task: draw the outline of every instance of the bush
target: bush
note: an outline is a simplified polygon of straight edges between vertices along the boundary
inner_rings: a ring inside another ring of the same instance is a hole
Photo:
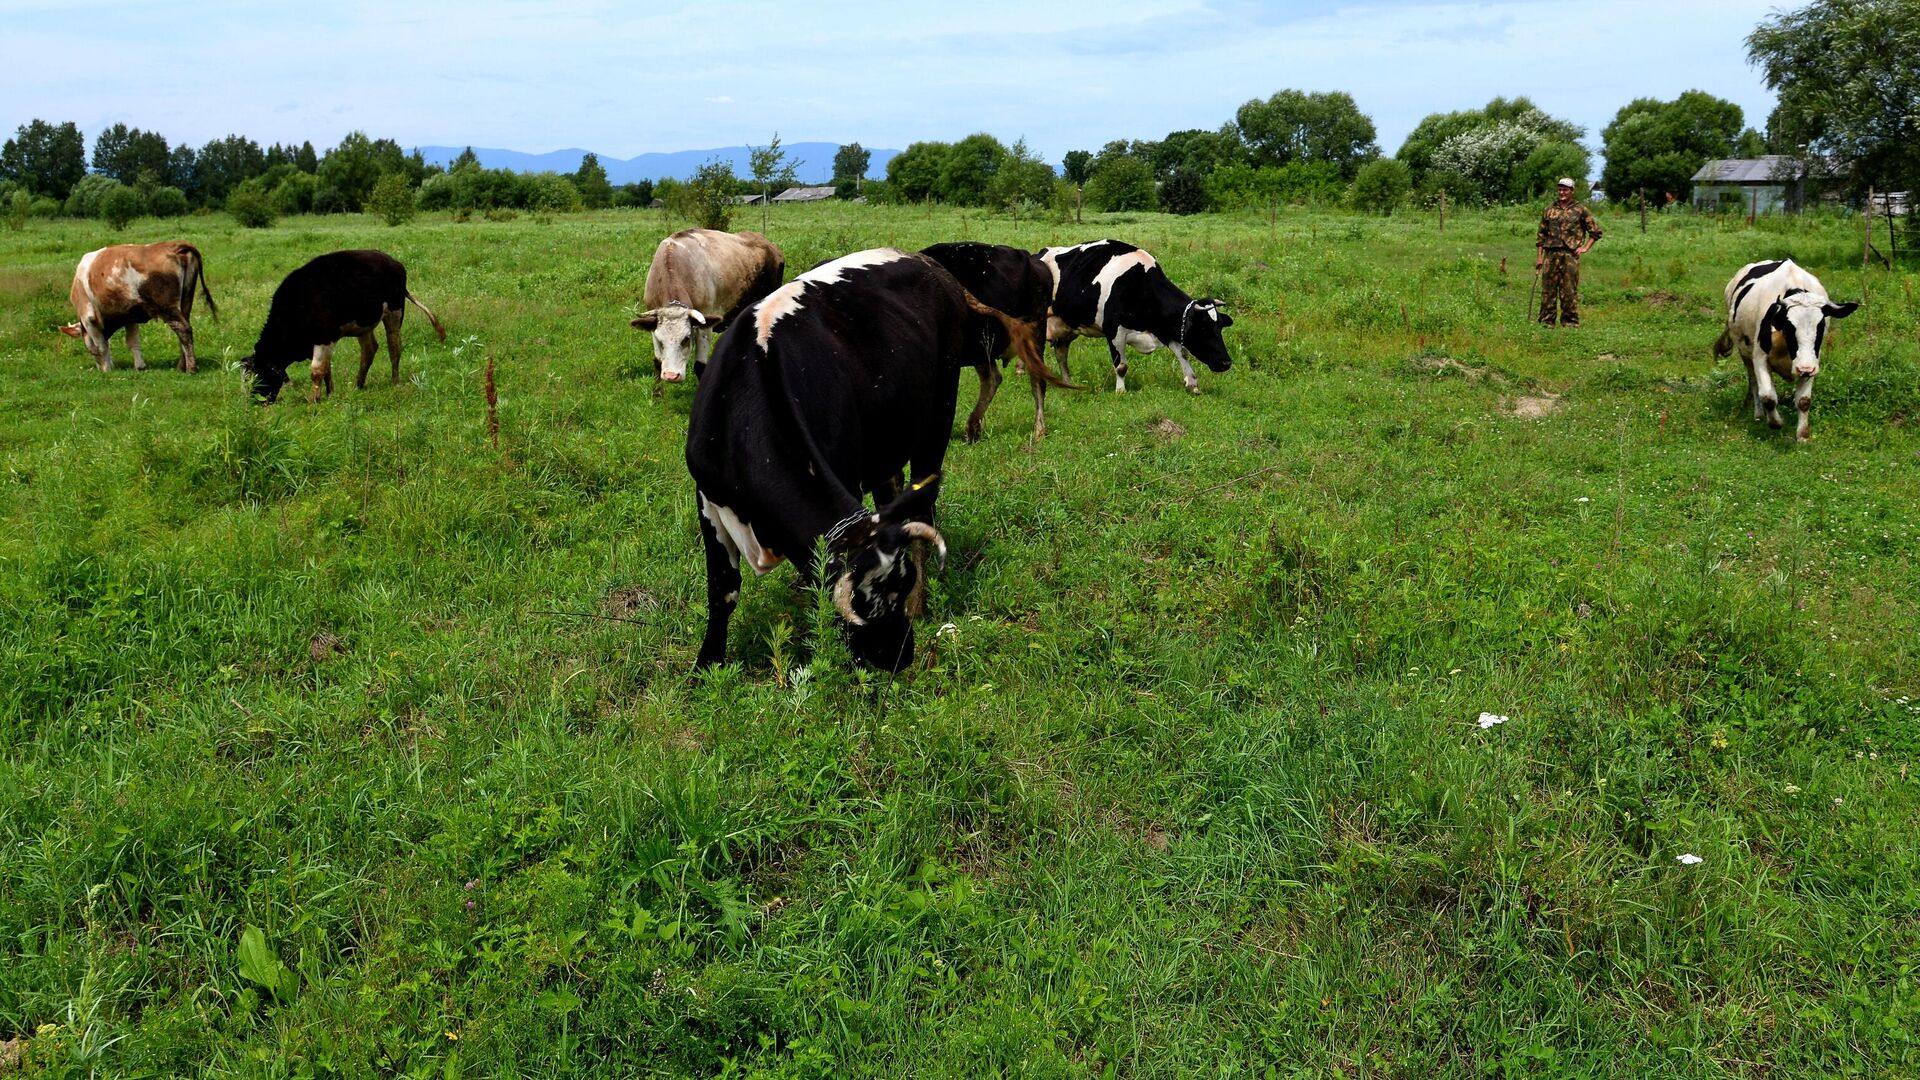
[[[414,196],[406,176],[395,172],[389,172],[382,175],[374,185],[367,201],[367,209],[381,218],[392,228],[412,220],[416,210]]]
[[[145,202],[135,190],[124,185],[118,185],[106,192],[100,201],[100,216],[116,230],[122,230],[145,211]]]
[[[701,227],[725,231],[730,225],[734,208],[733,198],[738,185],[730,164],[724,160],[714,159],[701,166],[690,181],[674,186],[666,197],[669,209],[692,218]],[[663,182],[660,189],[667,189]]]
[[[59,201],[47,196],[39,196],[34,198],[32,202],[31,213],[33,217],[41,219],[51,219],[59,216],[62,211],[62,205]]]
[[[269,198],[274,211],[282,216],[312,212],[318,180],[311,174],[295,171],[286,175],[272,190]]]
[[[1204,179],[1198,171],[1184,167],[1175,170],[1162,184],[1159,193],[1163,209],[1178,215],[1192,215],[1206,210],[1209,199]]]
[[[1404,203],[1412,187],[1410,168],[1397,158],[1380,158],[1363,165],[1356,175],[1352,189],[1352,200],[1355,208],[1367,212],[1389,214]]]
[[[1132,156],[1119,156],[1095,170],[1085,189],[1086,201],[1094,208],[1105,211],[1139,211],[1156,209],[1158,201],[1153,174],[1147,162]]]
[[[455,181],[452,175],[447,173],[441,173],[427,176],[415,195],[415,206],[422,211],[431,212],[452,209],[455,190]]]
[[[65,212],[69,217],[96,218],[101,216],[104,199],[108,192],[125,186],[119,181],[99,174],[91,174],[84,177],[73,187],[65,203]]]
[[[318,214],[356,213],[359,208],[341,189],[331,186],[317,186],[312,200],[312,212]]]
[[[168,218],[183,216],[188,210],[188,201],[184,193],[178,187],[164,186],[153,190],[147,197],[147,212],[157,217]]]
[[[276,215],[268,196],[259,186],[250,181],[240,185],[229,196],[226,202],[226,210],[243,226],[249,228],[264,228],[273,225]]]
[[[13,231],[22,231],[31,213],[33,200],[31,194],[23,189],[15,189],[6,202],[6,218],[9,229]]]
[[[494,207],[486,210],[484,214],[486,220],[492,222],[509,222],[515,220],[519,216],[517,211],[509,207]]]
[[[556,173],[541,173],[528,178],[525,203],[526,208],[537,213],[572,212],[581,209],[583,200],[579,191],[572,181]]]

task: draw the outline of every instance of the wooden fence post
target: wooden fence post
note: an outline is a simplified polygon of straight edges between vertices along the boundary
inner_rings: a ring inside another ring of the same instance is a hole
[[[1640,226],[1640,231],[1644,234],[1647,230],[1647,213],[1644,187],[1638,191]]]

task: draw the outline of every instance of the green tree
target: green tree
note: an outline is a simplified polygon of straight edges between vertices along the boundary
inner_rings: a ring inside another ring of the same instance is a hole
[[[6,201],[7,214],[6,218],[9,229],[16,232],[23,230],[31,212],[33,199],[32,194],[23,187],[16,187],[9,195]]]
[[[413,191],[404,174],[391,172],[382,175],[376,182],[369,194],[366,205],[368,210],[378,216],[390,226],[398,226],[412,220],[416,210]]]
[[[1006,151],[1001,163],[988,182],[987,202],[994,207],[1017,212],[1024,209],[1049,207],[1052,201],[1056,178],[1051,167],[1027,146],[1023,137]]]
[[[924,202],[937,196],[941,170],[952,149],[951,144],[936,142],[914,142],[888,162],[887,181],[897,201],[904,203]]]
[[[166,139],[156,132],[146,132],[117,122],[97,135],[92,160],[92,170],[133,185],[143,172],[151,172],[159,183],[170,182],[172,175],[172,161]]]
[[[525,205],[527,209],[541,215],[579,211],[583,205],[582,196],[570,177],[552,172],[543,172],[527,178]]]
[[[1159,203],[1151,165],[1144,159],[1125,152],[1109,154],[1104,152],[1095,164],[1085,189],[1085,197],[1097,209],[1107,211],[1127,211],[1154,210]]]
[[[610,205],[613,192],[607,173],[594,153],[589,152],[584,155],[578,168],[571,178],[583,205],[589,209],[603,209]]]
[[[263,228],[271,226],[276,216],[264,186],[257,177],[240,183],[226,198],[226,209],[242,226],[249,228]]]
[[[135,189],[124,184],[118,184],[106,192],[100,203],[100,216],[116,230],[122,230],[145,210],[145,201]]]
[[[1626,200],[1639,190],[1657,196],[1670,191],[1683,201],[1691,195],[1691,178],[1708,160],[1738,156],[1735,147],[1743,132],[1744,117],[1739,105],[1692,89],[1668,103],[1651,98],[1636,99],[1622,108],[1601,133],[1606,161],[1600,184],[1614,199]]]
[[[364,204],[381,175],[395,171],[415,182],[424,175],[424,161],[415,156],[410,159],[394,141],[388,139],[372,140],[364,132],[356,131],[350,133],[319,162],[318,175],[322,188],[331,188],[353,210]]]
[[[675,212],[692,218],[700,227],[725,231],[730,225],[735,205],[734,200],[739,184],[728,161],[715,157],[699,167],[692,178],[673,187],[668,205]]]
[[[310,174],[295,169],[282,177],[269,193],[270,204],[277,215],[287,216],[312,212],[318,183],[317,179]]]
[[[76,125],[70,122],[55,125],[36,119],[18,128],[15,136],[0,147],[0,177],[18,182],[35,194],[64,200],[86,174],[85,142]]]
[[[465,167],[481,168],[481,164],[473,148],[469,145],[455,158],[449,168],[449,172]]]
[[[160,218],[178,217],[186,213],[190,205],[185,194],[180,188],[171,186],[161,186],[154,189],[146,198],[148,213]]]
[[[1816,0],[1798,9],[1777,13],[1762,23],[1746,38],[1748,61],[1761,69],[1767,86],[1779,95],[1768,123],[1768,141],[1803,156],[1820,156],[1847,167],[1856,188],[1872,186],[1882,190],[1920,190],[1920,39],[1920,0]]]
[[[299,170],[310,175],[317,175],[318,169],[318,158],[311,141],[303,141],[299,150],[295,152],[293,162]]]
[[[1090,177],[1093,161],[1093,153],[1083,150],[1070,151],[1064,156],[1062,164],[1062,176],[1077,187],[1083,187]]]
[[[200,149],[195,162],[195,183],[203,203],[222,201],[239,184],[264,172],[267,167],[264,153],[257,143],[243,136],[229,135],[223,139],[211,140]]]
[[[1412,188],[1410,168],[1397,158],[1379,158],[1362,166],[1355,176],[1352,188],[1352,200],[1355,208],[1366,212],[1388,214],[1404,204]]]
[[[1251,99],[1236,111],[1235,124],[1249,161],[1256,166],[1282,166],[1297,162],[1329,162],[1337,166],[1343,177],[1351,179],[1361,164],[1379,155],[1374,124],[1358,107],[1351,96],[1343,92],[1313,93],[1283,89],[1265,100]]]
[[[781,148],[779,135],[776,131],[767,147],[749,147],[749,166],[754,184],[762,197],[763,232],[767,229],[770,209],[769,205],[777,187],[781,190],[793,185],[797,168],[805,162],[790,159]]]
[[[1569,122],[1548,116],[1525,96],[1510,98],[1496,97],[1481,109],[1429,114],[1409,134],[1395,156],[1408,165],[1416,188],[1426,190],[1438,187],[1449,177],[1445,169],[1436,169],[1434,158],[1448,142],[1484,127],[1525,119],[1533,135],[1528,148],[1542,141],[1578,142],[1585,134],[1584,129]]]
[[[989,203],[989,188],[995,176],[1007,158],[1007,148],[995,137],[986,133],[975,133],[953,144],[942,162],[936,192],[941,201],[958,206],[983,206]]]
[[[118,180],[99,174],[88,174],[72,187],[64,204],[64,212],[68,217],[95,219],[103,217],[105,197],[109,192],[123,185]]]
[[[832,179],[836,185],[848,181],[853,181],[857,185],[865,179],[870,166],[871,153],[857,142],[839,146],[834,158]]]

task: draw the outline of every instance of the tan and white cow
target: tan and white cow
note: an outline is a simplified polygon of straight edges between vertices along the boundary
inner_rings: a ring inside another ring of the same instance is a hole
[[[70,299],[78,321],[59,327],[62,333],[82,339],[101,371],[111,371],[110,337],[124,328],[136,371],[146,367],[139,339],[139,325],[157,318],[167,324],[181,345],[181,369],[189,373],[197,371],[190,320],[195,284],[215,317],[218,310],[205,282],[202,255],[191,243],[164,242],[145,245],[115,245],[89,252],[78,263],[70,290]]]
[[[1755,420],[1765,419],[1773,429],[1783,426],[1772,376],[1796,379],[1797,440],[1808,440],[1814,380],[1820,369],[1820,356],[1829,320],[1844,318],[1857,309],[1858,303],[1833,304],[1820,281],[1789,259],[1751,263],[1741,268],[1726,285],[1727,322],[1714,348],[1715,356],[1726,357],[1737,347],[1748,371],[1748,402]]]
[[[652,334],[656,367],[663,382],[683,381],[690,366],[703,367],[712,348],[712,338],[735,316],[781,286],[785,261],[780,249],[756,232],[731,233],[699,228],[680,231],[661,240],[649,269],[643,293],[647,309],[629,324]]]

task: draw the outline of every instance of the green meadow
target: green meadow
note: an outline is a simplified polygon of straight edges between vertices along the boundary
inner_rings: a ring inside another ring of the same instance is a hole
[[[725,669],[690,675],[705,617],[703,562],[682,448],[693,388],[656,384],[646,337],[628,327],[655,243],[686,223],[646,210],[388,228],[369,216],[288,219],[258,232],[212,216],[133,225],[38,221],[0,236],[0,1076],[1892,1077],[1920,1069],[1920,441],[1920,262],[1862,272],[1859,219],[1633,218],[1599,206],[1606,237],[1585,261],[1585,327],[1550,331],[1529,321],[1534,210],[1365,217],[1296,208],[1259,216],[1100,215],[1071,225],[941,209],[802,204],[771,215],[790,273],[854,249],[968,238],[1036,247],[1111,236],[1148,247],[1185,290],[1227,302],[1234,367],[1185,394],[1170,356],[1133,357],[1128,393],[1115,395],[1103,345],[1082,340],[1037,444],[1023,378],[1004,386],[979,444],[952,446],[939,511],[953,557],[934,575],[916,665],[897,678],[851,669],[826,612],[785,567],[745,585]],[[381,355],[363,392],[345,341],[331,399],[308,404],[302,367],[277,406],[250,405],[240,372],[279,279],[318,252],[370,245],[394,254],[451,333],[441,344],[411,311],[398,386]],[[1830,333],[1807,445],[1750,420],[1738,362],[1713,360],[1725,280],[1746,261],[1790,255],[1863,310]],[[147,371],[96,372],[80,343],[57,334],[75,261],[94,246],[168,238],[198,243],[221,318],[195,305],[200,375],[179,374],[170,332],[146,328]],[[499,441],[490,440],[482,380],[493,364]]]

